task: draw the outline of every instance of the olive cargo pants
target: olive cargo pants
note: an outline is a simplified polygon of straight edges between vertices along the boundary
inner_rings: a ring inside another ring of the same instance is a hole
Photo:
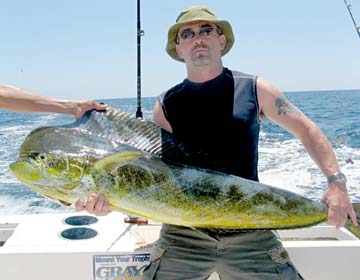
[[[216,270],[221,280],[245,279],[246,280],[256,279],[270,280],[274,279],[278,280],[282,279],[291,280],[302,279],[294,266],[289,259],[288,254],[272,231],[221,232],[208,230],[195,230],[190,228],[164,224],[162,228],[159,239],[153,249],[150,260],[150,264],[144,271],[142,280],[158,279],[163,280],[205,280]]]

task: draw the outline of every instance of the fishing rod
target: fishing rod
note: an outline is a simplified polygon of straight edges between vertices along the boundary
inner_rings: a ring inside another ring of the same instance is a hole
[[[137,0],[137,105],[136,118],[142,118],[143,116],[141,109],[141,36],[143,36],[145,31],[141,30],[140,17],[140,0]]]
[[[350,15],[355,28],[357,33],[360,39],[360,27],[358,26],[357,25],[351,11],[351,4],[348,4],[346,0],[344,0],[344,2],[347,8]]]

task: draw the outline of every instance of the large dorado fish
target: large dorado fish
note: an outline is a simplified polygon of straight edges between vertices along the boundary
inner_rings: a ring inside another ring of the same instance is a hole
[[[161,129],[150,121],[133,118],[127,113],[111,108],[104,112],[90,111],[80,120],[70,125],[55,127],[44,127],[36,129],[28,135],[21,147],[19,159],[9,167],[17,178],[31,189],[45,196],[58,200],[72,203],[79,198],[86,198],[90,192],[102,193],[109,198],[111,209],[165,223],[194,227],[237,229],[276,229],[309,226],[325,220],[327,216],[327,207],[323,204],[300,196],[291,192],[234,176],[165,161],[161,157],[162,150],[167,149],[167,144],[161,142]]]

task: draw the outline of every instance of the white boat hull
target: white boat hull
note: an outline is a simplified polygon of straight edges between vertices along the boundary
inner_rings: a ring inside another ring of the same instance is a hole
[[[98,280],[141,279],[142,270],[148,262],[151,249],[151,243],[157,239],[160,228],[160,224],[139,225],[127,224],[123,222],[125,216],[115,212],[107,216],[98,218],[98,222],[85,227],[97,230],[98,236],[84,240],[68,240],[61,237],[60,233],[64,230],[77,227],[64,224],[64,219],[70,216],[83,215],[78,213],[48,214],[9,216],[0,216],[0,265],[0,279],[9,280],[32,279],[41,280],[50,279],[55,280],[74,279]],[[280,238],[290,254],[291,259],[306,280],[347,280],[358,279],[358,269],[356,264],[360,258],[360,240],[345,229],[338,229],[324,225],[320,225],[311,228],[279,231]],[[219,279],[215,274],[210,279]]]

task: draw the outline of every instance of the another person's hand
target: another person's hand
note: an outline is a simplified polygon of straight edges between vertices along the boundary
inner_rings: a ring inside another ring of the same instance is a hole
[[[104,197],[104,196],[100,194],[98,195],[94,193],[90,194],[86,202],[82,199],[79,199],[74,203],[76,211],[81,211],[85,210],[91,214],[95,214],[97,216],[104,216],[110,213],[111,212],[109,206],[109,200]]]
[[[100,110],[105,110],[107,109],[107,105],[99,104],[92,100],[84,100],[82,101],[74,101],[76,106],[75,110],[74,115],[76,118],[77,119],[81,118],[85,112],[86,112],[93,109]]]
[[[347,191],[346,184],[339,182],[334,182],[329,185],[328,190],[324,194],[321,201],[327,204],[329,208],[328,213],[328,217],[327,224],[335,226],[338,228],[343,227],[346,223],[349,216],[354,226],[358,226],[356,214],[351,203],[351,201]]]

